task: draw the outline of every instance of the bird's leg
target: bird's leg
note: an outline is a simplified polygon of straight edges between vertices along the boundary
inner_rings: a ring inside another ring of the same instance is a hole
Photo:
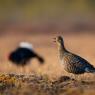
[[[21,75],[23,71],[23,69],[24,68],[20,67],[20,73],[19,74]]]
[[[22,66],[23,70],[23,73],[26,73],[26,67],[25,66],[26,62],[27,61],[23,60],[23,68]]]
[[[24,75],[26,72],[26,68],[27,67],[23,66],[23,71]]]
[[[80,74],[80,81],[82,82],[84,80],[85,76],[83,73],[81,76]]]
[[[79,79],[79,75],[75,74],[74,77],[75,80],[78,80]]]
[[[73,79],[74,79],[74,74],[70,73],[69,74],[70,78]]]
[[[95,79],[95,73],[92,74],[94,74],[93,78]]]

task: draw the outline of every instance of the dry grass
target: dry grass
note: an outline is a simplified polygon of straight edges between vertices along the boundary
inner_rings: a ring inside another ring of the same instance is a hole
[[[95,76],[92,74],[86,74],[80,77],[84,78],[83,79],[83,81],[80,80],[80,81],[73,80],[71,79],[67,81],[61,78],[63,77],[60,76],[64,76],[69,74],[65,72],[64,72],[63,68],[61,64],[59,64],[57,48],[56,44],[54,43],[52,38],[56,36],[55,34],[49,35],[44,35],[46,34],[40,35],[21,35],[15,34],[17,35],[10,34],[12,35],[1,36],[0,39],[0,56],[1,60],[0,67],[0,72],[3,73],[8,73],[3,75],[1,73],[0,78],[0,88],[2,92],[1,95],[10,95],[31,95],[32,92],[32,95],[90,95],[90,94],[94,95],[95,93],[94,88],[95,90]],[[20,66],[19,68],[9,62],[7,58],[10,51],[12,51],[17,46],[20,41],[28,41],[32,43],[33,43],[35,50],[36,51],[45,58],[45,64],[41,65],[34,59],[32,63],[27,66],[21,71],[22,68]],[[81,56],[88,60],[91,64],[95,65],[95,45],[94,40],[95,42],[95,36],[93,35],[81,34],[83,35],[64,35],[65,44],[68,49],[73,52],[80,55]],[[17,75],[21,73],[29,74],[33,74],[31,75]],[[16,73],[14,74],[8,74],[10,73]],[[60,81],[60,77],[61,79],[63,81]]]
[[[31,95],[87,95],[85,94],[90,95],[90,93],[94,93],[91,95],[94,95],[95,93],[94,94],[95,90],[94,92],[95,86],[95,81],[79,81],[69,78],[71,77],[66,76],[62,76],[56,79],[57,80],[51,79],[46,75],[40,75],[36,74],[26,75],[8,74],[1,74],[0,77],[0,94],[3,95],[27,95],[25,94],[29,95],[33,94]]]

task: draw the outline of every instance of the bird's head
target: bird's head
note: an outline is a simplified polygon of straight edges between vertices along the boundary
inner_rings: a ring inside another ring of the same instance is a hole
[[[64,44],[63,37],[61,36],[56,36],[58,37],[54,38],[54,42],[55,42],[59,45],[60,45]]]

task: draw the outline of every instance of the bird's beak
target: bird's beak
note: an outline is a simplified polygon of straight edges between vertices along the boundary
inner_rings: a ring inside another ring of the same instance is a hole
[[[56,38],[53,38],[53,42],[56,42]]]

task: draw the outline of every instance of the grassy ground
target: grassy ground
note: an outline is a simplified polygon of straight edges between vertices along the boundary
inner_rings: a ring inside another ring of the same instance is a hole
[[[3,95],[90,95],[90,94],[94,95],[95,93],[94,88],[95,90],[95,81],[89,80],[88,82],[86,79],[86,81],[71,79],[70,77],[66,76],[62,76],[56,79],[57,80],[51,79],[46,75],[40,75],[36,74],[26,75],[8,74],[1,74],[0,77],[0,94]]]
[[[95,90],[94,92],[95,86],[95,75],[93,74],[85,74],[79,77],[78,80],[74,79],[69,78],[71,77],[65,77],[70,75],[63,70],[63,66],[59,63],[57,48],[56,44],[54,42],[53,44],[53,39],[56,35],[55,34],[51,34],[45,35],[46,34],[32,35],[20,35],[16,34],[14,35],[12,34],[8,35],[10,34],[3,36],[0,37],[0,56],[1,60],[0,65],[0,70],[1,74],[0,75],[0,94],[3,95],[32,95],[30,94],[35,95],[91,95],[89,94],[95,95]],[[74,53],[78,54],[88,60],[91,64],[95,65],[95,45],[94,40],[95,42],[95,37],[94,35],[82,34],[79,35],[64,35],[65,44],[67,49],[68,49]],[[14,50],[20,41],[28,41],[32,43],[33,43],[36,52],[37,52],[42,56],[45,58],[45,63],[42,65],[40,65],[36,59],[32,60],[31,63],[24,68],[18,67],[8,61],[8,54],[13,50]]]

